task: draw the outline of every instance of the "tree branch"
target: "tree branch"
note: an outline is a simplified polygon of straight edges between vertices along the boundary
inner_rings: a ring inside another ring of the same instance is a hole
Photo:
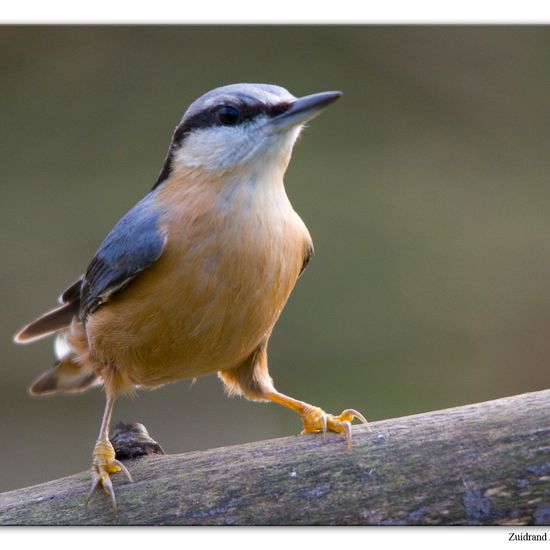
[[[118,515],[113,516],[108,500],[98,493],[88,506],[83,505],[91,482],[87,472],[32,487],[0,494],[0,524],[51,525],[131,524],[212,525],[217,524],[266,525],[469,524],[550,525],[550,394],[549,390],[467,406],[373,423],[372,434],[361,427],[354,428],[354,448],[348,451],[341,435],[329,434],[326,445],[320,435],[290,437],[198,452],[160,456],[154,455],[125,461],[135,480],[131,484],[120,475],[113,475],[119,510]]]

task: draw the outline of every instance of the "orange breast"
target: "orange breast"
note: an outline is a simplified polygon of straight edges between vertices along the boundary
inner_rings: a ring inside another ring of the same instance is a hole
[[[253,188],[254,182],[222,186],[212,182],[197,181],[183,185],[174,182],[160,191],[158,200],[167,207],[162,222],[168,234],[167,246],[160,259],[140,275],[124,290],[95,312],[88,322],[87,329],[91,352],[98,360],[116,365],[133,384],[153,386],[185,378],[198,376],[235,366],[254,350],[276,322],[300,273],[305,253],[310,244],[309,232],[290,205],[281,182],[267,182],[264,188]]]

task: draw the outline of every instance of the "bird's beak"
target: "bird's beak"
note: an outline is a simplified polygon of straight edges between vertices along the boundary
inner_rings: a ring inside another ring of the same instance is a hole
[[[306,122],[316,116],[329,105],[338,99],[343,94],[338,91],[331,91],[318,93],[302,97],[295,100],[290,103],[290,107],[280,114],[271,119],[271,123],[277,127],[283,129],[295,126]]]

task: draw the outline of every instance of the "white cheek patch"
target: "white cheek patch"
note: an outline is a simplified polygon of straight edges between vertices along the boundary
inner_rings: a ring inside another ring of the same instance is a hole
[[[233,127],[229,126],[219,126],[197,130],[186,137],[181,147],[175,154],[174,160],[176,167],[196,169],[200,168],[209,172],[215,172],[239,165],[248,161],[265,163],[265,165],[278,164],[282,161],[286,163],[295,141],[300,133],[302,127],[298,126],[288,131],[282,132],[273,132],[266,128],[266,118],[254,122]]]
[[[218,171],[240,163],[255,146],[254,140],[251,139],[257,132],[248,125],[240,125],[236,127],[229,127],[219,126],[197,130],[186,137],[180,149],[176,152],[175,159],[176,164],[188,168],[201,168],[207,171]]]

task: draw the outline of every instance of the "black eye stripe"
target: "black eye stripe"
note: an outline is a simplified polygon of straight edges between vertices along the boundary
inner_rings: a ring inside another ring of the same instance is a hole
[[[231,103],[227,102],[209,108],[198,112],[183,120],[181,124],[177,127],[173,137],[173,144],[180,144],[184,137],[194,130],[199,129],[213,127],[221,124],[219,116],[220,109],[226,107],[232,107],[240,110],[240,119],[237,124],[251,120],[260,115],[264,114],[270,117],[276,116],[287,110],[290,106],[289,102],[280,103],[275,105],[255,104],[240,102]]]
[[[279,103],[270,107],[269,108],[269,116],[274,117],[284,113],[285,112],[290,108],[291,104],[289,102],[285,102],[283,103]]]
[[[153,188],[155,188],[168,178],[172,170],[172,162],[175,151],[182,143],[187,135],[195,130],[220,126],[224,126],[219,117],[219,110],[223,107],[234,107],[240,111],[240,120],[233,125],[235,126],[247,122],[262,114],[273,118],[289,109],[291,102],[282,102],[275,105],[271,105],[260,103],[251,103],[245,99],[249,100],[248,96],[243,96],[232,102],[221,103],[213,107],[199,111],[187,117],[176,127],[163,167]]]

